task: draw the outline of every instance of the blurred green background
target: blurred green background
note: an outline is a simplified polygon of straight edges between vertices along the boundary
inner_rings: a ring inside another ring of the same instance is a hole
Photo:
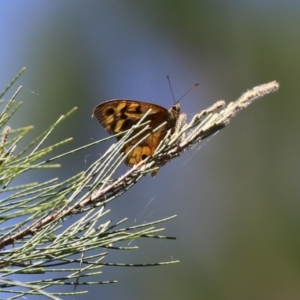
[[[166,234],[177,237],[176,241],[144,240],[133,243],[141,248],[133,252],[111,251],[105,262],[146,263],[179,259],[181,263],[173,266],[145,268],[103,268],[104,274],[95,280],[119,280],[118,284],[89,287],[89,299],[300,299],[300,206],[299,163],[300,87],[300,1],[219,1],[122,0],[98,1],[16,1],[0,1],[0,16],[1,64],[0,89],[4,88],[22,66],[28,69],[15,86],[22,84],[23,89],[18,99],[24,102],[22,109],[9,125],[14,128],[27,125],[36,126],[32,137],[38,135],[72,107],[78,106],[79,110],[52,135],[49,143],[73,135],[74,141],[59,151],[69,150],[108,135],[91,116],[94,106],[108,99],[123,98],[142,100],[170,107],[173,102],[166,77],[170,76],[174,92],[177,99],[194,83],[200,84],[182,100],[182,108],[188,118],[220,99],[231,101],[253,86],[276,80],[281,84],[280,91],[256,102],[236,117],[226,129],[164,167],[153,180],[149,175],[122,197],[107,206],[112,210],[108,217],[115,221],[129,216],[128,226],[177,214],[178,218],[166,224]],[[62,170],[48,172],[47,176],[64,178],[85,169],[109,147],[108,142],[62,161]],[[27,180],[38,180],[33,173]],[[61,289],[71,291],[70,286]],[[127,171],[125,165],[120,172]],[[75,299],[87,299],[83,296]]]

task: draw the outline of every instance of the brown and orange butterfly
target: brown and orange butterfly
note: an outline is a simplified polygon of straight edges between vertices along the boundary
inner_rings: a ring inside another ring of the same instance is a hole
[[[169,129],[172,134],[175,130],[178,119],[180,115],[180,105],[177,101],[169,110],[159,105],[134,100],[122,99],[113,99],[100,104],[94,108],[93,114],[102,126],[111,134],[116,134],[129,129],[134,125],[138,123],[141,118],[151,109],[150,113],[146,116],[144,122],[149,121],[149,128],[135,139],[128,142],[121,151],[126,154],[133,148],[134,148],[125,159],[125,164],[130,167],[137,164],[141,161],[152,155],[155,151],[159,144],[164,139]],[[147,138],[137,145],[138,142],[149,133],[151,133]],[[157,131],[153,132],[153,130],[165,122],[166,122],[166,124],[159,128]],[[140,128],[134,131],[131,136],[133,136],[142,129]],[[123,137],[121,135],[116,138],[119,140]]]

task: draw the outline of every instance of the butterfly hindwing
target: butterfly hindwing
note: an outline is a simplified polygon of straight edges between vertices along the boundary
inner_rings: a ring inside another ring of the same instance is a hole
[[[142,137],[149,133],[149,131],[142,134],[135,139],[126,144],[123,150],[125,154],[134,147],[134,148],[131,153],[127,157],[125,160],[126,165],[130,166],[130,167],[136,164],[140,161],[143,160],[149,156],[153,155],[153,154],[161,141],[165,137],[166,133],[166,129],[161,129],[163,130],[158,130],[149,135],[146,139],[142,141],[136,146],[135,146],[139,141]]]

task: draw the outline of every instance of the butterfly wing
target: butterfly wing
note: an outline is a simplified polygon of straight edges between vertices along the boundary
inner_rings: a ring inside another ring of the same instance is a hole
[[[168,113],[167,109],[158,105],[132,100],[113,100],[107,101],[95,107],[94,111],[94,115],[101,125],[111,134],[115,134],[129,129],[138,122],[147,111],[151,109],[148,119],[155,121],[156,120],[162,120]]]
[[[122,150],[125,154],[134,147],[131,153],[126,157],[125,162],[130,167],[136,164],[140,161],[153,154],[162,139],[166,136],[167,130],[175,126],[176,120],[170,123],[170,112],[165,108],[161,106],[149,103],[138,101],[121,99],[123,100],[113,100],[107,101],[95,107],[94,111],[94,115],[101,125],[111,134],[115,134],[129,129],[138,122],[149,109],[152,109],[145,119],[145,121],[150,121],[150,128],[144,132],[135,139],[127,143]],[[166,121],[167,124],[155,132],[151,131]],[[149,133],[151,134],[137,146],[135,146],[139,140]],[[141,128],[134,131],[133,136],[142,129]]]

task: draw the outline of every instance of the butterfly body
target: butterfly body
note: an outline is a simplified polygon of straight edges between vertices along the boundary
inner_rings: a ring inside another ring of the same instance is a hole
[[[140,101],[123,99],[113,99],[100,104],[94,108],[94,115],[101,125],[111,134],[116,134],[128,130],[134,125],[136,125],[149,109],[151,109],[150,113],[145,117],[144,122],[149,121],[149,128],[135,139],[126,143],[122,150],[126,154],[130,149],[134,148],[125,159],[125,164],[131,167],[154,153],[159,144],[164,138],[170,129],[172,134],[175,129],[178,118],[180,114],[180,107],[179,103],[174,104],[170,110],[158,105]],[[165,121],[167,123],[153,133],[153,130],[164,123]],[[132,136],[139,132],[144,128],[139,128],[133,132]],[[151,134],[149,136],[136,146],[137,143],[148,134]],[[119,135],[118,140],[122,138],[122,135]]]

